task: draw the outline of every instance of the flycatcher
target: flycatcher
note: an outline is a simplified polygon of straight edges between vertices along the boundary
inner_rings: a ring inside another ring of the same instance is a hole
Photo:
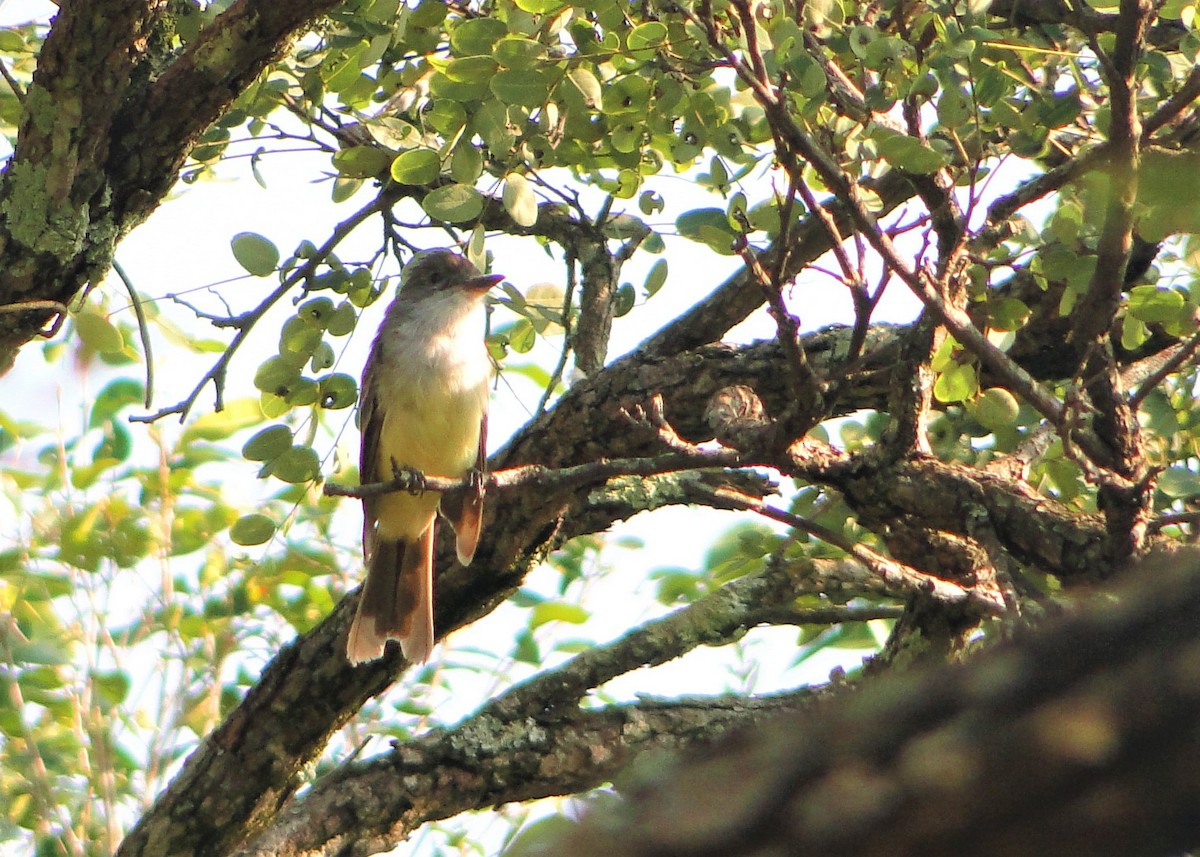
[[[361,432],[360,477],[363,484],[391,480],[396,467],[413,468],[426,475],[457,479],[484,468],[488,401],[493,366],[483,341],[484,295],[504,277],[481,274],[471,262],[448,249],[419,252],[404,269],[398,295],[387,310],[364,367],[359,415]],[[466,490],[459,500],[443,502],[439,493],[393,493],[364,500],[363,544],[367,575],[347,643],[347,658],[353,665],[381,657],[388,639],[398,639],[405,658],[414,664],[427,660],[433,646],[432,561],[436,519],[439,511],[455,531],[458,560],[469,565],[478,543],[482,516],[482,489]]]

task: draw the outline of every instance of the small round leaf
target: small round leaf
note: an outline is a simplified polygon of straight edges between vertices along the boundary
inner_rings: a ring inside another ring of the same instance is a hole
[[[430,192],[422,202],[423,209],[432,217],[438,220],[454,223],[473,221],[482,213],[484,200],[482,194],[473,187],[463,184],[451,184],[436,189]]]
[[[974,403],[975,418],[984,427],[993,430],[998,430],[1010,427],[1016,422],[1019,410],[1019,403],[1012,393],[1005,389],[997,387],[993,387],[982,392]]]
[[[352,406],[357,399],[358,387],[354,378],[348,374],[340,373],[334,373],[318,380],[320,407],[331,410],[342,409]]]
[[[391,164],[390,173],[393,180],[400,184],[413,185],[426,185],[436,180],[440,172],[440,159],[437,153],[430,149],[410,149],[398,155]]]
[[[293,484],[298,484],[311,481],[319,475],[320,470],[318,456],[312,448],[305,446],[294,446],[273,461],[270,467],[270,473],[285,482]]]
[[[274,522],[269,518],[260,514],[251,514],[240,517],[230,528],[230,537],[237,544],[244,546],[251,546],[263,544],[270,540],[274,534],[276,529]]]
[[[242,450],[242,456],[248,460],[264,462],[276,458],[291,447],[293,435],[290,429],[283,425],[276,424],[265,428],[258,432],[245,443]]]
[[[530,227],[536,223],[538,215],[537,200],[532,187],[524,175],[517,173],[510,173],[505,179],[502,201],[506,211],[517,225],[523,227]]]
[[[268,239],[256,233],[242,232],[234,236],[231,241],[232,252],[238,263],[250,274],[261,277],[268,276],[276,270],[280,259],[280,253],[274,244]]]

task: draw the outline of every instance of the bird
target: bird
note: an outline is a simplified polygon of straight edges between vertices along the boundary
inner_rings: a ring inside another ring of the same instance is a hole
[[[483,338],[486,293],[504,279],[501,275],[483,275],[471,261],[450,249],[440,248],[418,252],[402,270],[400,287],[377,332],[363,370],[359,411],[361,433],[360,478],[362,485],[389,480],[401,468],[419,471],[424,475],[469,480],[466,491],[444,497],[436,492],[395,492],[363,499],[363,549],[366,577],[347,639],[346,658],[355,665],[381,658],[389,639],[398,639],[404,658],[411,663],[426,662],[434,645],[432,556],[438,516],[446,520],[455,532],[457,559],[465,566],[471,562],[479,540],[483,508],[482,474],[486,464],[487,417],[493,364]]]

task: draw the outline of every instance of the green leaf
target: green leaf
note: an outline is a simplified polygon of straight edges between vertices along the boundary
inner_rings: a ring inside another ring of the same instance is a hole
[[[1019,411],[1019,403],[1013,394],[1004,388],[994,387],[982,392],[974,402],[974,416],[981,425],[990,430],[997,430],[1013,426],[1016,422]]]
[[[104,460],[108,460],[114,463],[127,460],[132,450],[133,440],[130,432],[123,423],[113,419],[106,424],[103,437],[93,451],[93,458],[97,464]]]
[[[531,629],[536,628],[549,622],[558,621],[574,624],[582,624],[590,618],[590,613],[582,607],[574,604],[547,601],[538,604],[532,608]]]
[[[729,225],[725,210],[717,208],[702,208],[683,213],[676,221],[676,227],[679,234],[685,238],[705,244],[718,253],[724,255],[736,255],[733,246],[738,236]]]
[[[666,40],[668,33],[666,25],[658,21],[650,21],[638,25],[631,30],[626,37],[628,48],[635,58],[645,60],[653,58],[655,49],[662,45]]]
[[[433,190],[422,200],[422,208],[432,217],[438,220],[453,223],[469,222],[478,218],[482,212],[484,202],[482,194],[473,187],[463,184],[451,184]]]
[[[358,387],[356,380],[350,375],[342,373],[334,373],[318,379],[318,400],[321,407],[330,410],[343,409],[351,406],[357,401]]]
[[[386,150],[373,146],[357,146],[337,151],[332,158],[332,164],[342,177],[350,179],[365,179],[374,178],[382,174],[388,167],[391,156]]]
[[[454,137],[466,124],[468,118],[465,109],[458,99],[445,98],[432,100],[430,108],[424,113],[424,120],[426,125],[446,137]],[[477,100],[485,95],[482,86],[478,91],[472,90],[469,100]]]
[[[131,681],[127,673],[119,670],[113,671],[96,671],[91,674],[92,687],[97,691],[97,695],[103,710],[110,710],[118,706],[126,700],[131,686]]]
[[[472,184],[482,175],[483,161],[483,151],[471,142],[461,141],[455,148],[451,158],[450,174],[456,183]]]
[[[517,225],[523,227],[531,227],[536,223],[538,215],[537,200],[531,185],[524,175],[517,173],[510,173],[505,179],[502,197],[504,208]]]
[[[1166,496],[1173,499],[1186,499],[1200,495],[1200,476],[1184,467],[1180,466],[1175,466],[1167,469],[1158,476],[1157,488]]]
[[[430,184],[435,181],[440,173],[441,163],[437,151],[422,148],[409,150],[398,155],[391,163],[390,174],[393,180],[400,184],[421,186]]]
[[[581,93],[587,106],[595,108],[602,102],[603,90],[599,80],[591,71],[579,65],[568,73],[568,78]]]
[[[915,174],[927,174],[935,172],[947,164],[945,157],[916,139],[902,134],[893,134],[882,140],[879,145],[880,155],[896,168]]]
[[[639,196],[638,202],[639,208],[643,214],[650,216],[659,213],[665,209],[665,200],[661,194],[652,190],[648,190],[642,192]]]
[[[1183,295],[1173,289],[1162,289],[1152,285],[1134,286],[1130,291],[1129,304],[1129,313],[1146,324],[1178,321],[1185,309],[1185,300]]]
[[[280,356],[298,366],[302,365],[311,355],[322,340],[323,330],[308,323],[303,319],[298,317],[293,317],[286,321],[281,330],[279,346]]]
[[[541,107],[548,99],[550,87],[548,76],[539,69],[508,69],[499,72],[491,79],[489,86],[492,93],[505,104],[531,108]]]
[[[532,323],[527,319],[521,319],[506,331],[509,347],[518,353],[528,353],[534,346],[536,342],[536,331]]]
[[[205,414],[190,423],[183,433],[184,442],[197,439],[210,441],[223,439],[242,429],[258,423],[263,417],[257,399],[244,398],[225,403],[223,411]]]
[[[512,656],[516,661],[540,666],[543,662],[536,640],[528,629],[521,629],[516,636],[515,644]]]
[[[242,232],[231,238],[231,246],[234,257],[241,266],[252,275],[263,277],[268,276],[276,270],[280,259],[280,253],[272,242],[259,234],[250,232]]]
[[[529,69],[534,67],[546,56],[546,47],[542,43],[519,36],[506,36],[495,44],[493,51],[493,58],[501,65],[510,69]]]
[[[118,378],[107,384],[97,396],[93,404],[89,420],[89,427],[97,428],[109,421],[128,405],[143,403],[145,396],[144,383],[131,378]]]
[[[286,392],[285,398],[290,406],[299,407],[316,404],[319,397],[319,385],[315,380],[305,377],[301,377],[292,383]]]
[[[1149,338],[1150,332],[1145,323],[1131,314],[1127,314],[1121,320],[1121,346],[1127,350],[1136,350]]]
[[[647,297],[652,296],[658,292],[666,282],[668,274],[668,264],[666,259],[659,259],[652,267],[647,276],[644,286],[644,290]]]
[[[334,180],[331,195],[331,199],[335,204],[343,202],[351,198],[362,187],[363,179],[353,179],[342,176],[339,176]]]
[[[648,81],[638,76],[625,76],[603,90],[601,105],[604,114],[612,116],[643,113],[648,108],[651,89]]]
[[[276,424],[260,430],[245,443],[242,449],[242,456],[248,460],[263,462],[272,460],[291,448],[293,436],[292,432],[287,426]]]
[[[89,348],[97,352],[113,352],[121,350],[124,345],[124,340],[120,330],[103,316],[95,312],[85,311],[75,317],[76,331],[81,341]]]
[[[323,330],[328,320],[334,314],[334,304],[332,299],[323,296],[308,300],[297,309],[297,317],[311,327]]]
[[[284,395],[281,391],[285,391],[300,376],[300,369],[295,360],[276,355],[268,359],[255,371],[254,384],[258,390]]]
[[[336,361],[336,356],[331,345],[323,340],[314,350],[309,362],[312,371],[320,371],[333,366]]]
[[[237,544],[244,546],[252,546],[266,543],[272,538],[276,530],[275,523],[269,518],[261,514],[248,514],[238,519],[230,529],[230,538]]]
[[[333,336],[344,336],[353,331],[357,321],[357,315],[351,302],[343,300],[335,309],[327,320],[326,331]]]
[[[517,7],[526,12],[533,14],[547,14],[556,11],[568,4],[563,0],[516,0]]]
[[[285,482],[293,484],[300,484],[309,482],[315,479],[320,473],[319,459],[316,452],[310,447],[296,445],[281,455],[268,465],[267,472]]]
[[[447,4],[441,0],[422,0],[412,11],[408,21],[409,25],[421,28],[430,28],[439,25],[447,16],[448,11]]]
[[[488,56],[469,56],[452,60],[445,68],[444,73],[447,79],[455,83],[475,85],[480,84],[486,87],[487,82],[498,70],[497,62]],[[466,91],[473,93],[481,94],[482,90],[472,88]]]
[[[952,362],[942,371],[935,382],[934,389],[934,396],[941,402],[949,403],[965,401],[974,396],[978,388],[977,377],[974,367],[969,364],[958,364]]]
[[[1000,331],[1014,331],[1020,329],[1031,314],[1030,310],[1025,303],[1015,298],[1005,298],[988,301],[987,308],[990,326]]]
[[[457,56],[464,56],[490,54],[495,43],[507,34],[508,30],[503,22],[495,18],[483,17],[464,21],[454,28],[450,36],[450,45]]]
[[[622,317],[630,312],[636,304],[636,294],[632,286],[628,283],[622,283],[616,291],[613,301],[613,313],[614,317],[618,318]]]

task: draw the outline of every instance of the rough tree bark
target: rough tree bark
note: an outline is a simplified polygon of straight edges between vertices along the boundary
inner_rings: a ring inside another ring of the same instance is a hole
[[[681,857],[786,854],[886,857],[976,854],[991,857],[1060,854],[1124,857],[1176,854],[1200,844],[1196,807],[1200,797],[1200,623],[1200,554],[1190,551],[1148,561],[1109,596],[1097,593],[1069,617],[963,664],[894,674],[804,712],[779,716],[728,738],[661,778],[625,784],[620,804],[598,810],[555,846],[556,853],[593,857]]]

